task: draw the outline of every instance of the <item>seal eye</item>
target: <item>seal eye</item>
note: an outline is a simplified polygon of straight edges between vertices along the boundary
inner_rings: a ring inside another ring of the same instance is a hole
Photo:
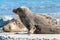
[[[18,8],[16,9],[20,12],[22,12],[24,11],[20,8]]]

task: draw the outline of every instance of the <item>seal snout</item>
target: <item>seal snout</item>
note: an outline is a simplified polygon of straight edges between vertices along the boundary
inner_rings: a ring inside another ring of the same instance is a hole
[[[17,9],[13,9],[13,12],[16,13],[17,13]]]
[[[23,12],[22,8],[16,8],[18,9],[13,9],[13,12],[16,13],[18,12],[16,11],[20,12]]]

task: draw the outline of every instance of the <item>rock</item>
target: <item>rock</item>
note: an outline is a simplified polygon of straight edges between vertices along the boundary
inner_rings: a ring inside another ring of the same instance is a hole
[[[27,32],[28,30],[27,29],[22,23],[19,19],[12,19],[10,23],[4,26],[3,30],[6,32]]]
[[[27,29],[28,29],[29,33],[45,33],[43,34],[47,33],[45,34],[56,33],[60,33],[60,32],[60,26],[58,26],[59,28],[57,28],[56,24],[55,20],[56,21],[55,19],[47,15],[43,15],[39,14],[41,15],[37,14],[33,14],[33,12],[31,12],[31,10],[27,7],[19,7],[21,8],[14,9],[13,12],[17,14],[18,16],[19,14],[20,19]]]

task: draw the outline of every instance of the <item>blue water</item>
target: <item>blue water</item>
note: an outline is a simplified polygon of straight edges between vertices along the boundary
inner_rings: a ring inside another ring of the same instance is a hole
[[[56,18],[60,18],[60,13],[56,13],[59,12],[60,12],[60,0],[0,0],[0,14],[3,15],[8,15],[15,14],[11,11],[15,8],[17,8],[22,6],[26,6],[30,8],[33,12],[44,13],[48,13],[46,14],[51,13],[53,14],[48,14]],[[0,15],[0,17],[1,17],[1,16]]]

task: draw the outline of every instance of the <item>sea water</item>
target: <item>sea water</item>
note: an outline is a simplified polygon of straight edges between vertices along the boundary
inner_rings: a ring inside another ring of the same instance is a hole
[[[32,12],[34,12],[37,13],[38,12],[38,13],[45,13],[50,15],[56,18],[60,18],[60,0],[0,0],[0,17],[2,17],[1,15],[12,15],[12,17],[15,17],[15,16],[13,16],[14,14],[12,11],[14,8],[17,8],[22,6],[26,6],[30,8],[30,10],[32,10]],[[12,15],[13,14],[13,15]],[[56,16],[57,15],[57,16]]]

